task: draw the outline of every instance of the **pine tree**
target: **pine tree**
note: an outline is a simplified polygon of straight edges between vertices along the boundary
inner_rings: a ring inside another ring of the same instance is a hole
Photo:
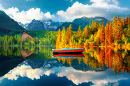
[[[79,26],[79,28],[77,32],[77,37],[82,37],[82,33],[81,26]]]
[[[64,26],[61,33],[61,47],[64,48],[66,47],[67,41],[65,28]]]
[[[89,30],[88,25],[84,28],[83,33],[83,37],[87,39],[90,33]]]
[[[122,29],[122,25],[120,20],[117,21],[116,15],[114,18],[113,24],[113,28],[112,26],[113,30],[113,36],[114,40],[120,40],[121,39]]]
[[[109,22],[108,22],[105,28],[105,44],[106,46],[109,42],[109,34],[110,36],[109,31]]]
[[[105,33],[104,24],[104,20],[103,18],[103,22],[102,26],[100,34],[101,33],[100,39],[100,43],[104,43],[105,41]]]
[[[60,29],[59,29],[56,41],[56,47],[57,49],[60,45],[61,41],[61,33]]]
[[[110,19],[109,31],[108,34],[109,32],[108,43],[111,44],[112,44],[113,41],[112,36],[113,38],[112,34],[113,36],[112,29],[112,23]]]
[[[67,39],[67,43],[68,45],[71,35],[72,37],[72,32],[71,27],[72,29],[72,25],[71,23],[67,29],[66,33]]]

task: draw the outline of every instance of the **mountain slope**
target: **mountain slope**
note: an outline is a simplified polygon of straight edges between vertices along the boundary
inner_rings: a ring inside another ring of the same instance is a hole
[[[30,23],[24,24],[23,24],[20,22],[17,23],[25,29],[26,29],[29,24]]]
[[[82,18],[78,18],[73,21],[73,23],[79,24],[80,26],[84,28],[87,24],[88,26],[90,22],[95,21],[95,22],[98,21],[96,22],[101,23],[103,20],[104,18],[104,25],[106,25],[108,21],[106,18],[102,17],[96,17],[92,18],[91,16],[91,18],[83,17]]]
[[[42,30],[55,31],[57,28],[58,27],[63,23],[61,22],[54,22],[51,20],[34,20],[36,19],[32,20],[32,21],[26,28],[26,30]]]
[[[39,20],[34,20],[36,19],[32,20],[32,21],[26,28],[26,30],[45,30],[44,24]]]
[[[88,26],[91,21],[92,23],[92,20],[96,22],[96,21],[100,23],[103,21],[104,18],[104,25],[108,24],[106,23],[109,22],[106,18],[102,17],[97,17],[91,18],[83,17],[81,18],[77,18],[72,22],[66,22],[61,25],[61,26],[56,29],[58,30],[60,28],[62,31],[62,27],[65,26],[65,28],[69,27],[70,24],[72,24],[72,29],[73,31],[77,31],[79,26],[81,26],[82,30],[87,24]]]
[[[0,12],[0,32],[1,36],[3,34],[8,34],[12,33],[10,34],[22,32],[24,30],[26,30],[24,28],[20,26],[17,22],[10,18],[5,12],[1,11]]]

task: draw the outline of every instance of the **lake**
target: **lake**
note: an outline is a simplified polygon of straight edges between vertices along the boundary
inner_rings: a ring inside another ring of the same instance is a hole
[[[47,46],[45,47],[23,47],[25,48],[19,47],[0,47],[0,86],[130,86],[130,51],[126,50],[119,50],[113,49],[115,50],[109,49],[94,48],[88,49],[86,48],[83,54],[69,54],[69,58],[68,56],[56,56],[52,55],[52,48],[56,48],[55,47]]]

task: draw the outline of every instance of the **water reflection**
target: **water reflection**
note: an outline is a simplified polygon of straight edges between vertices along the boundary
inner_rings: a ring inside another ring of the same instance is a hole
[[[43,60],[39,62],[39,60],[34,60],[36,61],[31,60],[27,60],[18,65],[17,67],[10,71],[1,78],[1,80],[5,78],[9,79],[10,80],[16,80],[21,77],[26,77],[32,80],[39,79],[44,76],[44,75],[49,76],[52,74],[54,74],[58,77],[65,77],[69,80],[71,80],[74,84],[78,85],[87,82],[85,83],[91,82],[96,85],[99,86],[104,85],[108,85],[108,83],[119,83],[117,82],[121,80],[125,80],[129,79],[129,76],[127,74],[123,73],[120,74],[122,75],[116,75],[111,71],[107,69],[106,71],[97,71],[99,72],[91,70],[85,71],[77,70],[72,67],[63,66],[55,59],[53,60]],[[37,65],[41,65],[42,63],[42,66],[35,66]]]
[[[24,59],[28,57],[34,53],[32,50],[30,53],[29,52],[28,54],[26,50],[22,50],[21,53],[21,54]]]
[[[83,57],[85,57],[84,54],[80,53],[74,53],[76,54],[71,53],[69,54],[53,54],[53,57],[57,57],[68,58],[81,57],[85,58]]]
[[[89,85],[92,84],[97,86],[106,85],[120,85],[122,80],[126,81],[128,84],[130,80],[130,76],[128,74],[130,71],[130,59],[129,57],[130,51],[124,50],[120,50],[116,51],[111,49],[101,49],[97,48],[93,49],[85,49],[85,52],[82,54],[58,54],[53,57],[51,49],[53,48],[49,47],[40,47],[42,48],[36,47],[32,47],[34,48],[23,49],[13,48],[9,48],[5,49],[3,48],[5,51],[0,50],[1,51],[2,51],[0,58],[0,71],[1,69],[0,75],[1,73],[0,82],[1,86],[4,82],[8,83],[11,81],[15,82],[12,85],[16,84],[15,81],[24,80],[22,79],[26,78],[26,80],[30,80],[30,79],[34,81],[34,83],[37,83],[37,80],[46,79],[47,77],[51,78],[55,76],[53,84],[56,84],[56,79],[61,78],[63,78],[59,80],[59,82],[62,82],[62,79],[67,79],[66,83],[68,83],[72,85],[84,85],[89,83]],[[29,83],[28,84],[28,86],[32,86]]]

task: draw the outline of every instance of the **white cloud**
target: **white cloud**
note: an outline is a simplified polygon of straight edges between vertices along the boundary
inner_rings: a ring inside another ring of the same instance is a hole
[[[26,23],[30,23],[33,19],[37,20],[41,20],[46,19],[54,18],[54,15],[51,15],[50,12],[44,13],[42,12],[40,8],[35,8],[37,9],[32,8],[26,11],[22,10],[24,11],[18,11],[20,10],[16,7],[8,8],[9,9],[4,9],[2,5],[0,5],[0,10],[2,10],[8,15],[15,20],[15,21],[20,22],[24,24]]]
[[[3,10],[6,12],[4,13],[6,13],[12,18],[17,21],[20,22],[25,23],[23,24],[31,22],[33,19],[40,20],[48,18],[51,18],[51,14],[49,12],[45,13],[44,13],[39,9],[41,8],[35,8],[37,9],[32,8],[27,11],[22,11],[20,12],[18,8],[14,7],[16,8],[13,7],[11,8]]]
[[[31,66],[22,65],[22,66],[19,67],[19,66],[10,71],[2,77],[4,78],[8,78],[10,80],[16,80],[20,77],[19,76],[23,77],[27,77],[33,80],[36,79],[40,79],[40,76],[47,75],[48,76],[52,73],[54,72],[52,71],[50,71],[46,69],[43,70],[42,68],[32,69]]]
[[[60,77],[64,77],[64,76],[68,78],[68,80],[70,80],[77,85],[81,84],[87,82],[85,83],[91,82],[95,85],[93,86],[104,86],[109,84],[107,83],[118,83],[118,81],[122,80],[126,80],[130,77],[126,74],[115,75],[114,72],[109,70],[96,72],[94,71],[88,71],[84,72],[82,71],[76,70],[70,67],[66,68],[62,68],[60,72],[58,72],[57,76]]]
[[[96,71],[88,71],[84,72],[86,71],[75,70],[74,68],[70,67],[54,67],[50,69],[46,68],[42,68],[42,67],[40,68],[32,69],[31,66],[27,65],[20,65],[22,66],[18,66],[12,70],[11,70],[6,74],[2,77],[0,77],[1,84],[4,78],[8,78],[10,80],[16,80],[20,77],[19,76],[23,77],[27,77],[33,80],[36,79],[40,79],[41,76],[45,75],[49,76],[51,74],[56,74],[58,78],[59,77],[65,77],[69,80],[71,80],[74,84],[78,85],[84,83],[92,82],[94,85],[95,86],[104,86],[109,84],[107,83],[115,83],[114,85],[116,86],[120,80],[125,80],[129,79],[129,77],[126,73],[122,73],[118,75],[115,75],[113,71],[108,70],[95,72]]]
[[[53,20],[54,21],[60,21],[64,22],[67,21],[71,22],[72,21],[76,18],[79,18],[84,16],[89,17],[94,17],[99,16],[104,17],[110,19],[111,19],[115,16],[113,15],[118,15],[118,14],[122,16],[126,15],[127,12],[128,14],[129,9],[125,7],[120,7],[119,4],[118,0],[90,0],[91,4],[90,5],[86,4],[78,3],[80,2],[75,2],[72,6],[67,8],[66,11],[60,10],[59,12],[58,10],[56,14],[50,14],[50,12],[45,13],[40,10],[42,9],[38,8],[35,8],[37,9],[32,8],[26,11],[22,10],[24,11],[19,11],[19,9],[15,7],[10,8],[8,9],[4,9],[0,4],[0,9],[3,9],[10,17],[19,22],[25,23],[29,23],[30,22],[34,19],[39,20],[48,19],[48,18]],[[27,0],[29,1],[31,0]],[[74,0],[70,0],[72,1]]]
[[[0,10],[3,10],[3,7],[0,3]]]
[[[112,0],[113,3],[117,5],[119,5],[119,2],[116,0]]]
[[[91,5],[79,3],[80,2],[75,2],[71,7],[67,7],[69,8],[65,11],[61,11],[63,10],[57,12],[57,15],[61,17],[63,19],[67,21],[71,21],[76,18],[79,18],[83,16],[90,17],[100,16],[105,17],[109,19],[109,18],[113,18],[114,15],[125,13],[129,10],[128,8],[120,7],[116,4],[118,4],[117,0],[111,0],[113,1],[109,0],[91,0],[89,1],[93,3]]]

